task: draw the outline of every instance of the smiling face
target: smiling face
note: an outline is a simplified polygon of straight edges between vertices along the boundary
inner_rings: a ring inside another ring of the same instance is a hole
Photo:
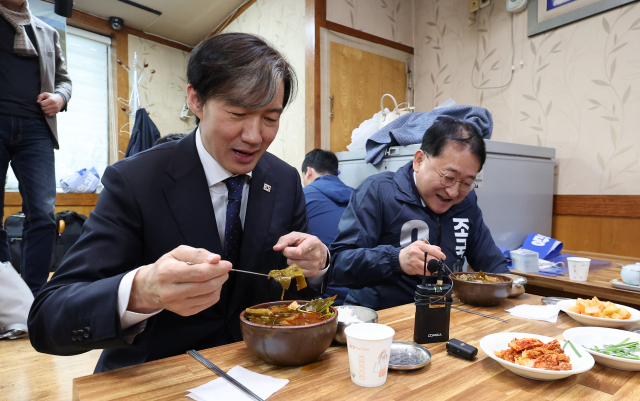
[[[260,110],[254,110],[232,105],[223,99],[209,98],[202,106],[197,98],[197,94],[191,85],[188,85],[187,90],[189,105],[191,109],[200,120],[200,129],[202,141],[205,148],[222,167],[233,174],[245,174],[252,171],[260,158],[275,138],[279,127],[280,117],[283,109],[284,85],[280,84],[278,93],[270,104]]]
[[[453,186],[445,187],[441,182],[441,177],[437,170],[460,181],[469,182],[474,181],[480,168],[480,159],[467,148],[449,142],[438,157],[428,159],[423,151],[419,150],[414,155],[413,169],[416,173],[416,185],[419,193],[427,206],[436,214],[444,213],[456,204],[460,203],[468,193],[460,190],[460,185],[457,181]]]

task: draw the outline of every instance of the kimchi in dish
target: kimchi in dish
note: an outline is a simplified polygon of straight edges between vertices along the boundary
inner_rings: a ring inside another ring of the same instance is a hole
[[[495,355],[500,358],[513,363],[533,368],[560,371],[571,370],[570,357],[565,354],[557,339],[546,343],[534,338],[527,338],[519,339],[515,338],[508,344],[509,349],[501,351],[494,351]]]
[[[331,318],[334,314],[330,307],[336,298],[335,294],[333,297],[322,299],[316,299],[302,305],[300,305],[295,301],[287,306],[274,306],[262,309],[253,309],[249,308],[245,310],[245,318],[253,323],[270,326],[295,326],[308,325],[322,322]]]

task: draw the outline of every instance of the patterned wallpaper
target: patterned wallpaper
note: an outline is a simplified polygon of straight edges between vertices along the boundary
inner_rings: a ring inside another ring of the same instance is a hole
[[[144,71],[155,70],[155,74],[151,74],[142,79],[139,88],[141,103],[163,136],[172,133],[188,133],[195,128],[195,119],[191,117],[181,121],[179,116],[186,99],[186,72],[187,64],[190,54],[186,52],[129,34],[128,48],[129,54],[129,67],[131,68],[135,51],[137,52],[138,62],[142,64],[148,61],[149,67]],[[130,117],[131,127],[124,128],[130,132],[135,118]]]
[[[283,54],[292,65],[298,77],[298,90],[297,95],[293,102],[289,104],[282,115],[278,135],[267,150],[296,168],[300,170],[305,154],[305,108],[304,104],[305,94],[305,63],[304,30],[305,2],[300,0],[258,0],[226,28],[222,32],[244,32],[260,35]]]
[[[481,10],[477,27],[468,10],[468,0],[415,0],[416,101],[417,111],[427,111],[451,97],[459,103],[486,107],[492,112],[495,125],[492,139],[556,148],[556,194],[640,194],[640,8],[636,2],[530,38],[526,35],[526,12],[514,15],[515,71],[511,74],[511,16],[506,10],[504,2],[495,2]],[[503,89],[477,89],[473,87],[493,87],[506,85]]]
[[[327,20],[409,46],[413,46],[413,0],[327,0]]]

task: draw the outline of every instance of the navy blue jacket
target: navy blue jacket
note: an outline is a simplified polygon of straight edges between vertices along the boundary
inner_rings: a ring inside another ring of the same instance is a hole
[[[309,232],[316,236],[328,247],[329,247],[338,234],[338,225],[343,213],[349,202],[353,189],[345,184],[336,176],[328,174],[317,178],[310,184],[303,188],[306,203],[307,215],[309,219]]]
[[[307,214],[309,221],[309,233],[318,237],[328,248],[338,234],[338,226],[343,213],[349,202],[353,189],[345,184],[336,176],[328,174],[317,178],[310,184],[302,189],[305,196]],[[331,281],[326,291],[323,295],[323,297],[337,296],[334,302],[337,305],[342,305],[348,293],[348,288],[337,286]]]
[[[107,168],[102,179],[104,186],[96,205],[83,227],[82,235],[65,256],[63,262],[49,282],[41,289],[33,303],[28,320],[29,333],[32,345],[39,352],[61,355],[74,355],[93,349],[104,349],[96,368],[98,372],[181,354],[190,349],[203,349],[242,340],[238,316],[245,308],[261,303],[281,299],[282,288],[274,281],[256,275],[231,273],[223,286],[219,303],[194,315],[185,317],[165,310],[147,320],[146,328],[129,345],[126,340],[139,326],[121,330],[117,302],[119,285],[123,276],[136,267],[156,262],[162,255],[183,244],[221,254],[223,249],[218,232],[205,173],[196,149],[195,136],[194,132],[179,141],[168,142],[122,160]],[[271,154],[264,153],[254,169],[251,179],[238,269],[264,273],[287,266],[286,257],[272,248],[281,236],[293,231],[307,232],[307,219],[300,177],[297,170]],[[284,294],[287,299],[309,299],[319,293],[308,288],[298,291],[292,287]],[[328,281],[330,272],[326,275],[321,292]],[[264,191],[265,184],[270,185],[271,191]]]
[[[385,172],[369,177],[355,190],[339,224],[339,233],[331,247],[334,283],[351,288],[345,303],[361,305],[378,310],[414,302],[414,292],[422,276],[410,276],[401,271],[399,260],[399,251],[417,239],[427,238],[431,244],[440,246],[446,257],[446,264],[451,267],[455,261],[465,256],[472,267],[488,272],[508,273],[506,260],[494,242],[477,205],[475,192],[470,192],[462,202],[453,206],[443,214],[437,215],[423,205],[413,179],[412,161],[395,172]]]

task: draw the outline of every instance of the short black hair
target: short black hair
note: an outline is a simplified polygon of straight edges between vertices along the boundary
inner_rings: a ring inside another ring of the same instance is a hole
[[[305,158],[302,165],[302,173],[306,175],[307,167],[313,168],[318,174],[325,175],[325,174],[338,175],[338,160],[336,156],[333,152],[327,151],[320,149],[314,149],[306,154]]]
[[[485,144],[483,139],[474,125],[469,123],[447,117],[440,117],[432,126],[428,128],[423,137],[421,149],[427,156],[435,158],[441,155],[447,145],[451,143],[467,149],[473,154],[477,156],[480,162],[480,172],[486,160],[486,151]]]
[[[284,92],[283,109],[296,96],[297,80],[294,70],[281,53],[271,46],[262,38],[255,35],[235,32],[215,35],[202,41],[191,53],[187,68],[187,80],[193,87],[201,104],[212,98],[222,99],[233,105],[254,110],[262,109],[271,103],[276,96],[281,82],[284,84]]]
[[[167,142],[180,140],[186,136],[186,134],[180,133],[172,133],[174,134],[170,134],[163,136],[162,136],[155,142],[154,146],[157,145]]]

